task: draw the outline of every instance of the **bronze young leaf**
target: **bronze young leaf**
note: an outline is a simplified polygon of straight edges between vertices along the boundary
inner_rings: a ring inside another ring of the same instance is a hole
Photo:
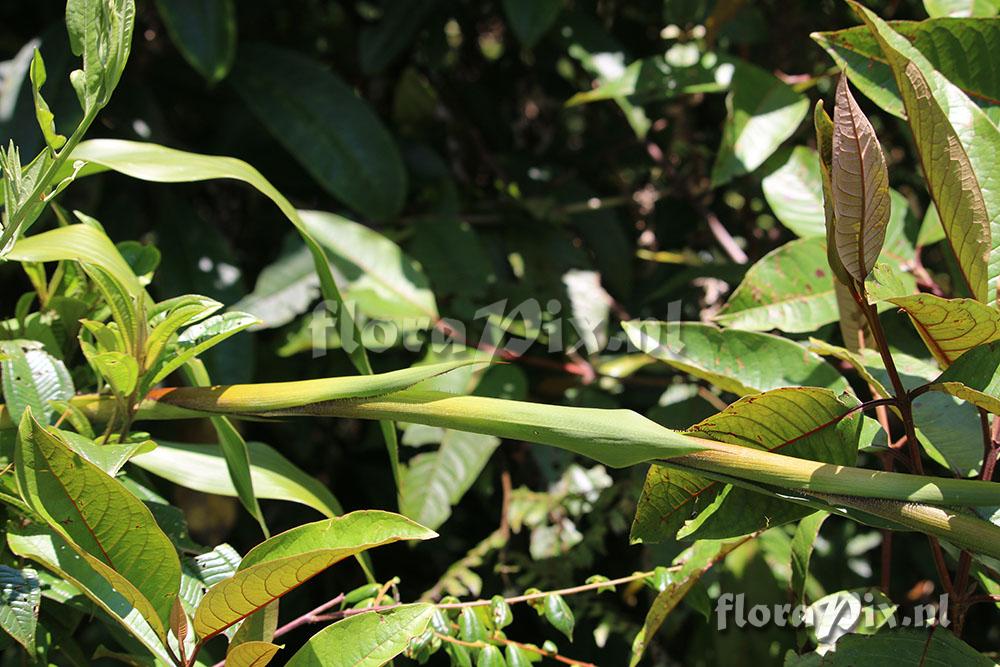
[[[846,270],[858,281],[864,281],[874,267],[883,244],[890,213],[890,204],[887,169],[884,156],[874,130],[850,92],[846,77],[842,75],[838,84],[834,112],[832,167],[832,184],[835,219],[835,238],[837,251]]]

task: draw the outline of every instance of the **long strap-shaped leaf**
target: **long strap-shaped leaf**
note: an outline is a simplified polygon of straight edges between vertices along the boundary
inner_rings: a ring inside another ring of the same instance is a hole
[[[846,270],[858,281],[864,281],[873,268],[883,245],[890,214],[890,204],[887,169],[885,159],[873,128],[850,93],[846,76],[842,75],[838,83],[834,113],[832,165],[832,185],[835,216],[835,241],[840,258]]]
[[[295,207],[255,168],[243,161],[233,158],[189,153],[154,144],[116,140],[90,140],[80,144],[73,153],[74,160],[82,160],[89,163],[80,174],[89,174],[109,169],[143,180],[165,183],[189,182],[219,179],[237,180],[252,186],[272,201],[295,227],[305,242],[313,259],[320,282],[321,292],[324,298],[336,304],[338,316],[345,319],[345,330],[351,332],[352,341],[345,341],[344,347],[358,372],[367,376],[373,372],[357,326],[349,309],[345,307],[342,296],[334,278],[324,251],[312,236]],[[384,421],[380,426],[387,446],[394,478],[398,487],[400,481],[397,434],[393,424]]]
[[[151,420],[174,419],[218,414],[218,406],[224,402],[230,416],[280,415],[333,416],[372,419],[395,419],[560,447],[617,468],[654,460],[669,459],[706,472],[719,472],[787,489],[948,505],[990,506],[1000,504],[1000,485],[976,480],[962,480],[893,473],[820,463],[689,436],[665,428],[629,410],[608,410],[546,405],[525,402],[409,389],[381,396],[302,403],[300,407],[261,412],[256,397],[274,391],[275,384],[223,386],[215,389],[183,388],[155,394],[141,405],[138,418]],[[114,405],[105,397],[81,394],[73,403],[92,419],[100,421],[110,415]],[[0,405],[0,428],[10,428],[9,419]]]

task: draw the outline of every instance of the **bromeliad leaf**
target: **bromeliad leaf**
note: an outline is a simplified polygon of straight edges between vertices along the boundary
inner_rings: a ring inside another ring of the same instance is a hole
[[[203,640],[212,637],[265,606],[337,562],[377,546],[404,540],[423,540],[435,537],[436,533],[400,515],[378,511],[359,511],[341,517],[303,525],[271,538],[249,552],[244,558],[236,574],[209,589],[198,608],[194,620],[194,629]]]
[[[422,634],[429,624],[434,612],[434,605],[424,604],[402,605],[387,612],[370,612],[350,617],[333,624],[315,634],[287,663],[288,667],[379,667],[391,661],[405,650],[411,639]]]
[[[70,448],[60,435],[43,427],[27,412],[21,422],[15,454],[17,484],[24,500],[93,565],[118,575],[141,593],[157,614],[149,622],[159,625],[167,621],[180,581],[180,564],[175,550],[169,539],[160,531],[147,507],[113,478]]]
[[[835,241],[838,254],[846,270],[858,281],[864,281],[873,269],[883,245],[890,214],[890,203],[886,162],[873,128],[854,99],[849,89],[846,76],[842,75],[838,84],[834,117],[831,181],[835,216]]]

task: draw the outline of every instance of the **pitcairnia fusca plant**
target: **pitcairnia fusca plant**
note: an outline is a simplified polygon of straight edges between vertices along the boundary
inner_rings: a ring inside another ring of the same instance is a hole
[[[631,410],[570,407],[440,391],[433,384],[444,375],[481,373],[492,363],[479,356],[374,374],[350,308],[337,311],[357,375],[259,384],[214,386],[200,355],[258,322],[256,317],[195,294],[154,302],[146,289],[158,264],[155,252],[135,242],[114,243],[94,217],[59,207],[58,196],[77,180],[109,170],[157,184],[225,179],[244,182],[269,199],[300,234],[312,259],[324,300],[344,304],[335,274],[314,234],[322,213],[298,210],[248,163],[131,141],[82,139],[120,80],[128,56],[135,11],[132,0],[69,0],[66,16],[71,43],[83,66],[70,77],[84,116],[69,138],[58,134],[43,94],[46,66],[37,50],[30,65],[35,109],[46,146],[26,165],[13,143],[0,159],[3,175],[2,262],[20,262],[34,289],[19,301],[0,347],[4,405],[0,406],[0,453],[8,465],[0,479],[8,556],[1,566],[0,627],[34,656],[39,606],[81,605],[121,637],[115,654],[130,663],[263,665],[281,653],[280,638],[291,629],[320,619],[332,621],[286,661],[293,665],[378,665],[404,654],[421,661],[440,650],[456,665],[523,665],[546,657],[577,665],[550,642],[540,646],[507,638],[514,603],[527,603],[571,638],[574,619],[564,597],[644,580],[660,592],[632,651],[635,663],[664,618],[709,567],[766,529],[799,520],[815,532],[825,516],[836,515],[882,530],[924,533],[943,589],[951,595],[952,630],[960,634],[963,614],[973,603],[994,601],[997,588],[979,592],[977,582],[998,581],[1000,485],[993,481],[1000,444],[1000,131],[986,113],[903,36],[869,10],[851,1],[863,25],[853,29],[883,55],[887,80],[879,85],[845,64],[832,100],[816,103],[813,117],[825,207],[827,264],[813,267],[833,276],[844,346],[813,339],[808,346],[775,335],[689,322],[629,321],[624,332],[642,354],[734,394],[737,400],[685,431],[670,430]],[[428,540],[437,534],[404,515],[375,509],[344,514],[330,493],[273,451],[244,441],[235,421],[312,417],[377,420],[389,455],[386,479],[403,486],[395,424],[405,422],[560,448],[610,467],[650,466],[632,529],[633,542],[651,543],[680,536],[698,541],[672,566],[611,580],[599,578],[571,589],[467,601],[449,598],[408,602],[394,597],[394,582],[376,582],[364,551],[394,542]],[[156,437],[161,421],[210,419],[227,470],[227,491],[268,531],[257,498],[282,496],[264,482],[259,462],[266,457],[328,517],[267,538],[243,556],[226,547],[196,552],[172,526],[170,509],[146,482],[148,472],[185,484],[185,465],[196,466],[196,449]],[[898,268],[880,262],[893,208],[886,160],[875,131],[851,92],[854,83],[880,105],[890,98],[905,117],[956,269],[956,299],[908,290]],[[921,433],[922,401],[942,394],[975,407],[983,428],[975,465],[957,468]],[[308,617],[277,627],[278,600],[339,561],[355,558],[371,583],[327,602]],[[904,310],[938,365],[929,375],[894,349],[878,314],[888,308]],[[835,358],[855,382],[851,385],[822,356]],[[28,233],[38,220],[52,220],[47,231]],[[858,468],[859,452],[881,465]]]

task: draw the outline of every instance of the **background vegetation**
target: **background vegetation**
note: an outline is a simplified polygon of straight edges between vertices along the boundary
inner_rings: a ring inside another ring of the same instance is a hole
[[[541,330],[540,341],[519,358],[455,389],[486,395],[576,406],[631,408],[670,428],[686,428],[735,400],[735,396],[663,364],[637,363],[603,348],[562,351],[578,341],[571,323],[603,321],[595,340],[622,339],[620,322],[640,318],[734,322],[741,309],[722,306],[755,262],[785,243],[823,229],[822,200],[815,197],[812,103],[823,98],[830,110],[839,69],[812,33],[850,28],[858,19],[846,4],[829,0],[649,0],[384,1],[139,1],[131,54],[116,94],[87,134],[241,158],[257,168],[299,208],[337,212],[322,238],[346,293],[364,315],[395,321],[406,330],[408,318],[451,318],[468,324],[471,341],[482,335],[480,309],[500,301],[558,301],[542,321],[514,323],[515,335]],[[573,587],[596,573],[613,578],[668,565],[687,544],[676,540],[629,546],[629,533],[646,466],[613,470],[563,451],[411,425],[403,430],[404,513],[441,533],[430,543],[388,546],[370,556],[380,582],[394,575],[403,601],[451,593],[464,598]],[[264,321],[254,333],[234,336],[204,357],[213,382],[261,382],[354,374],[334,338],[320,355],[310,325],[319,287],[302,241],[263,196],[237,182],[216,181],[167,187],[109,174],[79,181],[59,199],[62,207],[95,216],[115,241],[134,239],[159,251],[159,266],[148,288],[156,301],[187,293],[204,294]],[[805,636],[777,627],[718,632],[707,616],[719,592],[745,593],[754,603],[787,602],[793,526],[767,532],[713,569],[666,622],[647,650],[646,664],[773,664],[803,644]],[[49,70],[45,93],[60,132],[69,136],[82,114],[67,76],[79,60],[70,53],[62,2],[46,0],[0,6],[0,51],[5,59],[0,97],[0,137],[32,156],[42,149],[25,65],[35,45]],[[378,425],[357,419],[242,422],[245,439],[268,444],[320,481],[346,509],[399,508]],[[903,606],[935,600],[941,592],[923,535],[896,534],[887,581],[880,581],[881,531],[834,517],[821,526],[807,596],[884,584]],[[622,664],[656,591],[638,580],[611,593],[584,593],[569,599],[576,621],[572,646],[546,618],[518,612],[508,636],[557,642],[568,656],[597,664]],[[858,96],[884,147],[909,246],[921,252],[894,262],[925,289],[952,292],[951,259],[923,221],[929,200],[906,123]],[[260,526],[235,498],[200,493],[156,478],[155,488],[183,510],[193,541],[210,547],[226,541],[243,554],[262,539]],[[342,567],[323,574],[282,602],[281,619],[290,620],[365,581],[360,568]],[[979,651],[1000,651],[996,606],[984,603],[969,610],[962,638]],[[264,500],[262,513],[272,534],[322,516],[299,504]],[[33,286],[19,265],[0,263],[0,316],[14,317],[18,296]],[[897,351],[928,357],[904,314],[889,311],[881,318]],[[864,3],[886,20],[923,20],[938,3],[894,0]],[[211,425],[204,420],[164,425],[163,437],[180,443],[213,441]],[[405,368],[426,356],[401,344],[370,356],[377,372]],[[840,340],[836,317],[785,334],[787,338]],[[89,651],[111,642],[104,627],[88,623],[75,636]],[[281,637],[288,656],[318,628],[308,624]],[[780,266],[757,289],[809,279]],[[406,338],[423,341],[433,328],[413,325]],[[733,67],[731,82],[705,53]],[[962,466],[945,456],[934,469]],[[969,59],[970,71],[989,65]]]

